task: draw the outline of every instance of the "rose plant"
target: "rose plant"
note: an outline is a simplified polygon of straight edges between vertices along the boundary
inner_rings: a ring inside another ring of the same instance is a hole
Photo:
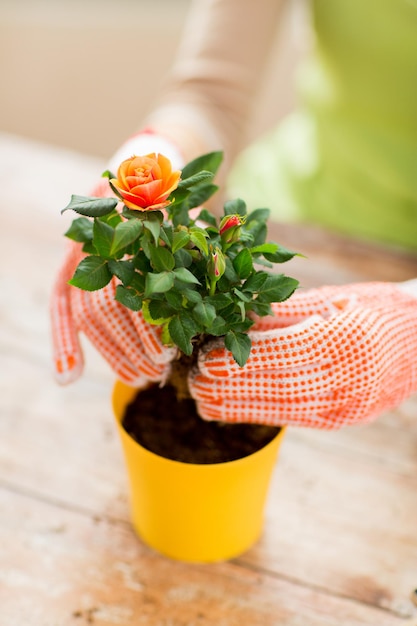
[[[258,318],[272,313],[271,303],[286,300],[298,286],[296,279],[270,271],[276,263],[288,261],[295,253],[267,240],[268,210],[262,208],[249,212],[241,199],[226,201],[219,219],[203,205],[218,189],[212,181],[222,159],[222,153],[214,152],[202,156],[189,163],[180,171],[173,171],[169,160],[160,154],[134,156],[122,162],[115,175],[107,171],[109,197],[73,196],[64,211],[71,209],[80,215],[72,223],[65,235],[82,246],[83,255],[69,283],[79,289],[94,291],[108,287],[106,294],[113,294],[119,304],[130,309],[127,317],[140,319],[141,339],[148,333],[168,346],[163,372],[159,378],[144,376],[135,388],[117,380],[113,392],[113,408],[124,451],[131,489],[132,519],[136,531],[146,543],[167,556],[186,561],[210,562],[231,558],[243,552],[259,537],[263,521],[263,508],[269,480],[284,430],[263,424],[231,424],[203,420],[189,388],[190,375],[198,365],[198,355],[209,347],[213,339],[230,351],[239,367],[244,367],[251,350],[251,328]],[[119,305],[106,310],[109,316],[120,313]],[[86,322],[94,325],[94,310]],[[126,332],[128,342],[136,339]],[[80,294],[73,290],[75,301]]]
[[[147,323],[159,326],[162,343],[179,347],[179,359],[193,359],[201,345],[214,337],[223,337],[225,345],[241,368],[249,357],[251,346],[249,331],[258,317],[272,314],[271,303],[285,301],[294,291],[299,283],[293,278],[270,271],[273,265],[288,261],[297,254],[276,243],[267,241],[267,221],[270,210],[261,208],[248,213],[244,200],[236,199],[225,202],[221,219],[205,208],[198,209],[219,189],[212,181],[222,161],[222,152],[212,152],[189,162],[181,171],[173,171],[169,160],[161,154],[131,157],[120,164],[116,176],[107,170],[103,175],[109,179],[111,197],[87,197],[74,195],[63,211],[72,210],[81,216],[75,219],[66,233],[67,237],[82,244],[84,255],[69,284],[88,291],[103,289],[115,276],[118,283],[115,295],[117,301],[134,311],[141,311]]]

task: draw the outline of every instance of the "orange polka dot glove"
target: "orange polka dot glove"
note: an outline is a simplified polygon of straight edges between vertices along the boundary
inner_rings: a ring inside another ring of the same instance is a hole
[[[80,244],[72,244],[58,278],[52,297],[51,312],[55,370],[57,381],[62,384],[73,382],[81,375],[83,367],[83,355],[78,336],[78,332],[82,331],[110,365],[117,377],[128,384],[140,388],[144,387],[148,381],[162,381],[169,372],[169,364],[176,355],[176,349],[163,346],[158,335],[159,327],[151,326],[144,320],[141,312],[130,311],[115,300],[116,279],[112,280],[106,287],[98,291],[89,292],[67,285],[68,281],[82,257]]]
[[[274,304],[274,316],[259,319],[252,332],[252,352],[245,366],[241,369],[217,339],[199,355],[198,369],[190,377],[191,392],[198,404],[200,414],[204,419],[332,429],[347,425],[370,421],[386,410],[396,406],[417,390],[417,280],[404,283],[374,283],[320,288],[298,293],[284,303]]]
[[[163,346],[159,338],[159,328],[146,323],[141,313],[130,311],[114,300],[116,285],[116,278],[100,291],[89,292],[67,285],[82,257],[81,244],[70,242],[66,256],[60,269],[51,295],[50,308],[54,368],[57,381],[62,384],[73,382],[81,375],[83,368],[83,355],[78,335],[80,331],[84,333],[109,364],[117,377],[128,384],[140,388],[146,385],[148,381],[159,381],[164,379],[169,370],[169,364],[176,355],[176,349]],[[156,151],[167,155],[176,167],[182,166],[182,159],[174,147],[164,139],[151,133],[137,135],[126,142],[110,161],[109,170],[116,169],[123,160],[135,154],[144,154]],[[96,196],[104,196],[110,193],[108,181],[103,179],[92,193]]]

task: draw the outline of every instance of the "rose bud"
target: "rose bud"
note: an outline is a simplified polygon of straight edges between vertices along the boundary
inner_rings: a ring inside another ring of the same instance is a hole
[[[222,252],[217,246],[214,250],[211,246],[210,254],[207,267],[208,273],[211,280],[218,281],[225,271],[226,265],[226,261],[224,256]]]
[[[228,244],[234,243],[239,240],[240,234],[240,227],[244,221],[241,216],[236,214],[225,216],[221,221],[219,227],[219,232],[223,243]]]

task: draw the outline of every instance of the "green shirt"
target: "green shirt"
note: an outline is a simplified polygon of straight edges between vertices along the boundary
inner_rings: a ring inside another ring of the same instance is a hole
[[[245,198],[251,206],[270,206],[276,219],[303,219],[354,235],[417,250],[417,0],[312,0],[312,13],[315,41],[314,50],[299,72],[299,107],[271,134],[244,152],[238,160],[230,178],[230,192]]]

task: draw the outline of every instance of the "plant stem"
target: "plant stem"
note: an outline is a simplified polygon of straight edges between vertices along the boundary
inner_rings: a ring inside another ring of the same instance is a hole
[[[180,353],[179,358],[172,362],[171,373],[167,382],[175,388],[178,401],[179,400],[189,398],[191,398],[188,382],[189,372],[195,367],[197,363],[199,351],[204,343],[212,337],[202,334],[201,334],[193,345],[193,350],[192,354],[188,356],[181,352]]]

